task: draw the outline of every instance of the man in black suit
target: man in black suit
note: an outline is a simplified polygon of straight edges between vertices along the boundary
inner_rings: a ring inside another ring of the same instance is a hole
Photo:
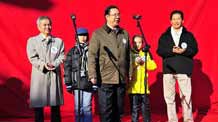
[[[170,17],[171,27],[168,28],[167,31],[162,34],[159,40],[157,52],[159,56],[161,56],[163,60],[163,80],[164,98],[167,105],[168,122],[178,122],[177,113],[176,115],[175,92],[175,84],[177,80],[178,82],[180,93],[181,102],[183,110],[183,114],[184,122],[193,122],[192,112],[191,93],[191,77],[193,66],[193,57],[197,54],[198,50],[197,43],[192,33],[188,31],[187,30],[183,25],[184,22],[183,13],[182,11],[175,10],[171,13]]]

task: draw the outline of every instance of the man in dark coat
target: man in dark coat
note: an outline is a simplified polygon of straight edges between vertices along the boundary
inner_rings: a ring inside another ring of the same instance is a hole
[[[192,33],[188,31],[187,30],[183,25],[184,20],[183,19],[183,12],[181,11],[175,10],[170,14],[171,27],[168,28],[166,32],[162,34],[159,40],[157,52],[159,56],[161,56],[163,60],[163,81],[164,95],[165,101],[167,105],[167,110],[168,118],[169,122],[178,122],[178,120],[176,112],[175,95],[175,82],[178,81],[179,88],[180,92],[181,102],[183,110],[183,114],[184,122],[193,122],[192,112],[191,93],[191,77],[193,66],[193,57],[197,54],[198,50],[197,43]]]

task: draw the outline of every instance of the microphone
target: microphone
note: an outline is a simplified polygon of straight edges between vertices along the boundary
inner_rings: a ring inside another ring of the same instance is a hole
[[[143,17],[141,15],[137,14],[138,15],[133,15],[133,19],[138,20],[139,20]]]
[[[115,57],[108,47],[105,46],[103,47],[104,49],[107,53],[109,57],[115,59],[113,60],[117,61],[116,57]]]
[[[146,44],[143,48],[142,51],[144,52],[148,52],[150,48],[150,45]]]
[[[76,18],[75,14],[72,14],[71,17],[72,20],[75,20]]]

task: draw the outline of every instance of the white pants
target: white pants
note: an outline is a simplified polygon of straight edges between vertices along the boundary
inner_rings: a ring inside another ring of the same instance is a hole
[[[175,87],[176,81],[178,81],[179,88],[181,101],[183,112],[183,114],[184,122],[193,122],[192,111],[191,93],[191,81],[190,77],[189,77],[185,74],[164,74],[163,76],[163,80],[164,98],[167,105],[167,108],[168,122],[178,122],[177,114],[176,112],[175,95],[176,94]]]

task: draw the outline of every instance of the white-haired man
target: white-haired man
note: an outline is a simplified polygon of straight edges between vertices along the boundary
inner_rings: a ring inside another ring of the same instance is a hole
[[[35,114],[35,122],[43,122],[44,120],[43,109],[44,106],[51,106],[51,122],[60,122],[61,120],[60,111],[60,107],[63,103],[63,96],[61,80],[61,70],[60,65],[63,61],[64,57],[64,45],[63,41],[59,38],[55,37],[51,35],[51,20],[49,17],[45,16],[40,16],[37,20],[37,26],[40,33],[37,35],[28,39],[27,46],[27,52],[28,58],[30,62],[32,65],[31,84],[30,89],[30,108],[34,108]]]

